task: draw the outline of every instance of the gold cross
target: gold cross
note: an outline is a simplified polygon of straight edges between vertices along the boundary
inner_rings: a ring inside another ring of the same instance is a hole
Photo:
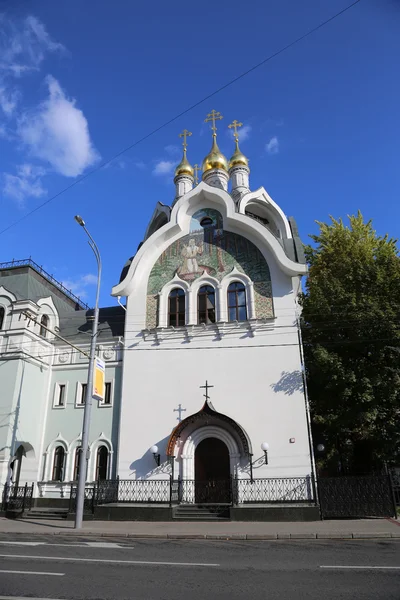
[[[188,131],[189,130],[184,129],[182,133],[179,134],[179,137],[183,137],[184,140],[182,144],[184,149],[186,150],[187,146],[187,144],[186,139],[192,135],[192,132]]]
[[[238,135],[237,129],[243,126],[243,123],[239,122],[236,120],[234,120],[229,126],[228,124],[228,128],[232,129],[233,127],[234,131],[233,136],[236,142],[237,142],[239,138],[239,133]]]
[[[215,133],[217,129],[215,125],[215,121],[223,119],[223,117],[220,112],[218,112],[213,109],[207,116],[207,117],[204,122],[212,122],[213,124],[211,128],[213,131],[213,135],[217,135]]]
[[[199,171],[201,171],[201,169],[200,165],[196,164],[195,164],[193,168],[194,172],[194,181],[195,185],[197,185],[199,181],[198,174]]]

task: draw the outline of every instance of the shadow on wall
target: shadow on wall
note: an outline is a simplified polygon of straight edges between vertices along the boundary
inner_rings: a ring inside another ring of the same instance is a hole
[[[293,372],[282,371],[280,380],[278,382],[271,384],[271,388],[276,392],[282,392],[290,396],[297,392],[304,392],[303,380],[303,376],[301,370],[291,371]]]
[[[131,474],[136,476],[137,479],[152,477],[160,475],[170,475],[172,472],[172,468],[167,460],[166,451],[167,445],[170,435],[169,435],[164,438],[156,442],[155,445],[158,446],[158,452],[160,455],[160,466],[157,465],[153,456],[149,448],[143,455],[143,456],[130,464]]]

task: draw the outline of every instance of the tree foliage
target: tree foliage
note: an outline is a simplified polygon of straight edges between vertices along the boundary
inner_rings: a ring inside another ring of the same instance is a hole
[[[305,247],[309,270],[305,293],[301,297],[303,338],[307,379],[315,441],[324,441],[331,464],[340,464],[350,470],[359,472],[379,467],[383,460],[393,464],[399,458],[400,422],[400,261],[395,239],[377,236],[370,221],[365,223],[362,214],[349,217],[350,226],[346,226],[342,220],[331,219],[331,224],[319,223],[320,233],[311,237],[315,244]]]

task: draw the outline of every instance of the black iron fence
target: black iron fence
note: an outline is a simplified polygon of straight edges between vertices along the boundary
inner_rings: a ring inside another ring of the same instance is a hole
[[[389,473],[361,476],[351,476],[323,477],[318,479],[318,490],[322,517],[326,519],[335,518],[389,517],[396,515],[394,491]]]
[[[392,486],[394,498],[395,503],[398,508],[400,508],[400,469],[398,466],[397,468],[393,468],[390,472],[390,474]]]
[[[28,485],[27,483],[23,486],[18,486],[11,484],[12,485],[5,484],[2,496],[1,508],[3,511],[12,510],[19,510],[21,511],[28,510],[32,507],[34,484]]]
[[[86,487],[85,492],[85,509],[87,513],[93,512],[95,506],[114,503],[169,504],[222,504],[235,505],[245,503],[281,503],[315,502],[314,486],[310,477],[279,478],[261,479],[237,479],[200,481],[192,479],[175,479],[171,478],[160,480],[105,480]],[[70,512],[76,512],[76,486],[71,486]]]
[[[83,510],[84,514],[93,514],[95,506],[98,502],[97,503],[96,490],[96,486],[86,486],[85,489],[84,502],[84,506]],[[73,485],[72,484],[71,489],[69,507],[69,513],[76,513],[77,495],[77,486]]]
[[[388,517],[395,515],[398,490],[392,483],[389,473],[364,476],[351,476],[323,477],[318,479],[318,499],[313,476],[284,478],[275,478],[237,479],[208,481],[186,480],[169,478],[160,480],[105,480],[85,488],[84,513],[93,513],[96,505],[115,503],[150,504],[164,504],[170,506],[180,504],[211,504],[220,505],[277,504],[320,504],[322,518]],[[71,487],[70,513],[76,511],[76,486]]]
[[[235,491],[235,499],[241,503],[292,503],[315,502],[315,487],[313,478],[310,476],[305,477],[256,479],[234,479]]]

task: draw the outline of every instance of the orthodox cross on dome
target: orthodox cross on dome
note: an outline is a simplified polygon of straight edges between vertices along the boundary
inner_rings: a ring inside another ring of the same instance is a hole
[[[184,151],[186,151],[187,145],[187,137],[190,137],[192,134],[193,133],[185,129],[184,129],[182,133],[179,134],[179,137],[184,139],[183,140],[182,145],[183,145]]]
[[[179,413],[177,419],[180,423],[182,420],[182,412],[186,412],[187,409],[183,409],[181,405],[182,404],[179,404],[177,409],[173,409],[174,412],[178,412]]]
[[[207,379],[206,382],[204,386],[200,386],[200,389],[205,389],[206,391],[206,392],[203,396],[205,397],[207,402],[210,398],[208,394],[208,389],[215,387],[213,385],[209,385]]]
[[[239,138],[239,133],[238,135],[237,129],[243,126],[243,123],[239,122],[236,120],[235,120],[230,124],[229,123],[228,128],[232,129],[233,128],[234,130],[233,135],[235,142],[238,142]]]
[[[193,166],[194,174],[194,182],[196,186],[199,183],[198,172],[202,171],[200,165],[196,164]]]
[[[217,129],[215,123],[217,120],[221,120],[224,118],[223,117],[220,112],[218,112],[213,109],[207,116],[205,120],[206,124],[208,122],[212,122],[212,126],[211,128],[213,131],[213,136],[216,136],[216,133]]]

